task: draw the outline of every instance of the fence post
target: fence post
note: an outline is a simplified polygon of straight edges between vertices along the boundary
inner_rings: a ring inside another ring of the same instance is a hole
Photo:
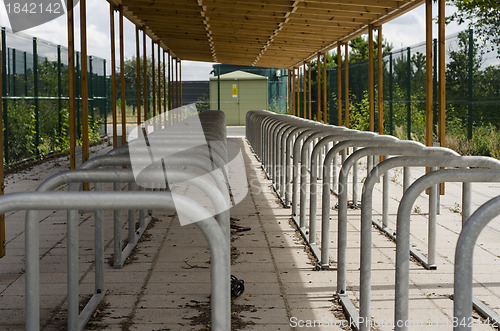
[[[389,61],[390,65],[389,66],[389,125],[390,135],[394,135],[393,122],[393,115],[394,117],[393,110],[393,62],[392,53],[393,52],[389,53]]]
[[[59,44],[57,47],[57,60],[58,62],[57,67],[58,81],[57,79],[58,87],[58,135],[60,139],[62,136],[62,113],[61,115],[62,109],[62,91],[61,70],[61,47]]]
[[[12,95],[15,96],[16,96],[16,49],[12,49]]]
[[[6,83],[6,95],[11,95],[12,91],[12,87],[11,78],[12,77],[11,70],[11,64],[10,66],[11,58],[11,54],[8,47],[5,48],[6,60],[6,74],[7,78]]]
[[[76,94],[76,106],[77,104],[76,111],[76,120],[77,138],[81,137],[81,113],[80,109],[81,95],[81,89],[80,68],[80,53],[76,52],[76,88],[77,90],[75,94]]]
[[[33,39],[33,79],[34,95],[35,117],[35,155],[39,155],[40,136],[39,117],[39,111],[38,88],[38,63],[37,44],[37,40],[35,36]]]
[[[2,116],[3,118],[4,134],[4,138],[3,143],[5,164],[10,164],[9,151],[9,136],[8,113],[8,105],[6,97],[7,91],[7,61],[6,63],[7,58],[6,53],[7,55],[6,38],[6,31],[3,27],[1,31],[2,37],[2,42],[1,46],[2,52],[1,67],[2,65],[2,80],[3,112]]]
[[[107,87],[106,72],[106,61],[104,58],[103,63],[103,67],[102,88],[104,92],[103,94],[104,98],[103,102],[104,104],[102,109],[104,110],[103,118],[104,122],[104,133],[106,137],[108,133],[107,130],[107,107],[108,95],[107,91],[108,91]]]
[[[469,33],[468,66],[468,104],[467,127],[467,136],[468,140],[472,140],[472,128],[473,94],[473,71],[474,51],[473,53],[474,46],[473,29],[469,29]]]
[[[4,48],[4,39],[5,35],[4,33],[4,29],[2,29],[2,51],[0,54],[1,59],[0,72],[0,196],[4,194],[4,165],[3,158],[4,160],[3,141],[3,115],[6,114],[6,109],[3,108],[4,82],[4,74],[5,72],[3,64],[4,64],[5,53],[3,52]],[[5,256],[5,217],[3,213],[0,217],[0,258]]]
[[[437,76],[437,59],[438,55],[437,48],[437,39],[434,39],[433,42],[433,96],[433,100],[434,104],[433,109],[433,132],[437,137],[437,129],[438,115],[437,108],[438,104],[437,103],[438,97]]]
[[[217,74],[218,76],[217,80],[218,88],[218,99],[217,97],[218,103],[218,110],[221,110],[220,105],[220,64],[217,69],[218,70]]]
[[[89,91],[89,104],[91,119],[91,126],[93,127],[95,120],[94,115],[94,96],[93,75],[93,57],[89,55],[89,73],[88,77]]]
[[[407,49],[407,66],[408,64],[407,71],[407,139],[411,141],[411,49],[409,46]]]
[[[27,96],[28,96],[28,86],[27,69],[27,52],[23,52],[24,62],[24,76],[25,88],[24,95]]]

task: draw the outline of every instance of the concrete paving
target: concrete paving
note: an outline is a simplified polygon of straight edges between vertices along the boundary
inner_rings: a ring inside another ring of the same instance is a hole
[[[290,210],[282,207],[260,165],[242,135],[244,127],[228,129],[228,135],[243,151],[245,167],[229,170],[232,176],[242,179],[245,172],[249,195],[230,211],[235,224],[252,227],[250,231],[232,233],[232,274],[245,281],[245,293],[233,301],[233,329],[256,330],[276,330],[307,329],[314,324],[318,330],[342,330],[347,323],[335,296],[336,282],[336,210],[331,209],[331,270],[314,271],[315,262],[290,220]],[[155,219],[123,269],[114,269],[106,263],[105,274],[106,297],[86,328],[95,330],[204,330],[209,327],[210,261],[208,247],[203,236],[193,224],[181,227],[175,213],[154,211]],[[434,330],[438,327],[451,330],[454,246],[460,229],[460,184],[448,184],[446,195],[441,197],[441,214],[438,218],[438,270],[428,271],[411,261],[410,318],[417,322],[410,330]],[[41,297],[41,325],[44,330],[65,330],[66,314],[66,212],[43,212],[40,219]],[[7,255],[0,260],[0,330],[18,330],[24,328],[24,212],[7,214]],[[394,305],[394,270],[395,244],[373,228],[372,318],[377,330],[391,330]],[[500,308],[500,283],[499,242],[500,222],[496,219],[482,235],[475,254],[474,294],[498,312]],[[79,238],[80,297],[83,304],[93,291],[93,213],[80,215]],[[58,158],[7,177],[7,192],[33,191],[46,177],[68,168],[67,158]],[[348,294],[357,306],[359,282],[359,211],[349,209],[348,274]],[[417,202],[412,219],[412,244],[426,253],[426,196],[422,195]],[[394,228],[395,214],[401,194],[402,175],[397,171],[391,173],[391,213],[390,226]],[[475,207],[500,192],[500,184],[473,184]],[[110,259],[113,252],[112,235],[112,213],[105,212],[105,258]],[[473,330],[491,329],[477,314]],[[374,204],[375,218],[382,211],[378,197]],[[127,238],[126,215],[123,215],[123,238]],[[416,168],[412,173],[415,179],[422,171]],[[102,146],[101,154],[110,147]],[[332,195],[332,208],[337,201]]]

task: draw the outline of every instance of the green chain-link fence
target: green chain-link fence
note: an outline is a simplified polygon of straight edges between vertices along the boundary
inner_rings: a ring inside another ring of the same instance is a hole
[[[494,47],[474,36],[472,29],[446,37],[446,145],[455,149],[464,154],[491,155],[500,158],[500,60]],[[426,85],[426,67],[425,42],[414,46],[393,51],[383,55],[383,97],[384,133],[395,135],[404,139],[411,139],[424,142],[425,133]],[[365,130],[369,128],[368,114],[369,108],[368,100],[369,64],[367,60],[349,64],[349,109],[350,127]],[[338,70],[336,64],[336,54],[332,62],[328,62],[327,74],[328,120],[330,124],[337,124],[338,114],[337,94],[338,90]],[[437,40],[433,41],[433,64],[434,141],[437,141]],[[317,104],[316,63],[313,63],[311,97],[313,118],[317,118]],[[377,59],[375,55],[374,64],[375,128],[378,121],[378,105]],[[342,61],[341,73],[342,77],[342,118],[345,119],[345,67]],[[303,81],[301,75],[299,104],[302,115],[303,104]]]
[[[11,165],[38,156],[47,154],[54,151],[65,151],[69,146],[68,95],[68,50],[64,47],[18,33],[13,33],[2,27],[1,34],[3,115],[4,125],[4,160],[6,165]],[[95,140],[106,133],[106,114],[109,108],[107,88],[108,84],[106,74],[106,60],[100,58],[88,56],[88,66],[89,110],[91,139]],[[76,52],[76,115],[77,139],[81,140],[81,111],[80,54]]]

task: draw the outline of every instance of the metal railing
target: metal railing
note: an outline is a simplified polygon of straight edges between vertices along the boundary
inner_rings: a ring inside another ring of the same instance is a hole
[[[224,113],[210,111],[198,116],[208,144],[205,156],[201,148],[191,149],[188,154],[181,152],[183,145],[190,138],[177,134],[172,137],[182,139],[174,147],[171,140],[163,139],[164,130],[170,128],[169,123],[155,125],[156,131],[147,134],[147,141],[161,143],[163,151],[174,152],[167,165],[162,158],[152,158],[146,174],[141,177],[134,173],[131,164],[131,142],[104,155],[90,160],[77,170],[62,172],[49,178],[33,193],[8,194],[0,199],[0,211],[27,210],[26,221],[26,290],[25,294],[26,330],[38,330],[40,321],[39,233],[38,210],[68,210],[67,235],[67,261],[68,330],[82,330],[105,295],[104,272],[104,258],[103,209],[114,209],[114,268],[120,268],[147,227],[154,209],[177,211],[178,215],[193,220],[206,237],[210,249],[211,259],[211,325],[214,330],[230,330],[230,311],[229,188],[228,178],[225,168],[228,160]],[[79,308],[78,271],[78,210],[94,210],[95,226],[94,236],[95,254],[95,287],[93,295],[80,313]],[[205,195],[212,204],[211,208],[180,194],[170,192],[169,185],[186,181]],[[122,219],[120,213],[128,209],[128,245],[122,249]],[[94,191],[78,192],[83,183],[93,183]],[[69,192],[49,192],[69,183]],[[114,191],[103,192],[103,183],[112,183]],[[152,184],[145,189],[138,187],[137,183],[145,182]],[[210,176],[202,176],[192,169],[197,169]],[[139,225],[136,224],[136,210],[139,210]],[[129,192],[121,191],[121,186],[126,184]],[[152,130],[147,125],[145,130]]]
[[[500,161],[486,157],[463,157],[446,148],[428,147],[416,142],[399,140],[391,137],[313,122],[287,115],[280,115],[264,111],[252,111],[247,114],[247,138],[268,177],[272,182],[276,193],[285,207],[292,207],[291,217],[318,261],[317,269],[329,269],[331,194],[338,195],[337,282],[337,294],[355,330],[370,330],[372,224],[395,241],[397,248],[396,279],[396,303],[395,324],[397,330],[407,330],[396,322],[408,320],[408,267],[410,253],[427,269],[436,270],[436,220],[439,209],[438,185],[447,181],[462,182],[462,223],[465,227],[471,212],[471,181],[500,181]],[[361,245],[359,314],[346,292],[346,280],[348,196],[348,181],[352,172],[352,196],[351,207],[361,207]],[[419,249],[410,245],[409,219],[412,203],[425,189],[429,189],[429,201],[427,255],[420,253]],[[404,171],[402,198],[399,207],[396,232],[388,228],[389,203],[389,184],[388,171],[396,167],[403,167]],[[374,186],[383,175],[382,198],[382,222],[373,219],[372,204]],[[322,180],[321,244],[317,243],[316,215],[317,211],[318,180]],[[496,321],[498,315],[477,299],[471,301],[480,314]],[[411,186],[410,173],[411,167],[427,167],[431,172],[422,176]],[[367,176],[360,181],[356,165],[362,157],[367,157]],[[309,188],[309,222],[307,222],[307,194]],[[363,185],[360,205],[358,204],[359,185]],[[461,168],[457,169],[437,170],[443,167]],[[473,268],[469,262],[466,267]]]

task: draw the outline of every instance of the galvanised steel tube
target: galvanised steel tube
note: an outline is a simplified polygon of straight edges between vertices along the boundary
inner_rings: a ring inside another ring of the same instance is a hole
[[[173,133],[168,133],[168,137],[165,137],[164,133],[153,133],[146,135],[150,141],[153,140],[159,144],[164,143],[165,148],[172,150],[178,150],[181,152],[185,150],[181,147],[183,143],[189,143],[190,139],[196,142],[200,139],[196,138],[192,138],[192,139],[188,136],[188,132],[178,135],[178,140]],[[204,132],[204,137],[207,142],[210,149],[214,151],[221,159],[226,160],[227,156],[227,144],[224,135],[223,139],[221,135],[215,135],[208,132]],[[126,145],[122,146],[107,153],[106,155],[118,155],[129,154],[129,144],[138,140],[134,140]],[[169,144],[167,143],[171,143],[175,141],[175,145]],[[198,148],[205,149],[204,145]],[[199,135],[199,132],[194,132],[198,135]],[[190,147],[192,146],[188,145]]]
[[[259,134],[258,141],[259,145],[258,147],[259,151],[259,155],[261,159],[262,164],[264,160],[265,148],[264,150],[265,140],[264,136],[265,134],[264,127],[265,121],[267,121],[269,117],[267,113],[265,116],[261,115],[258,120],[257,123],[259,130]]]
[[[462,188],[463,192],[462,197],[462,226],[464,226],[467,221],[470,217],[471,213],[471,208],[472,192],[471,183],[463,183]]]
[[[255,119],[254,123],[255,131],[253,134],[254,143],[253,147],[255,152],[258,157],[260,162],[262,162],[262,158],[263,148],[262,150],[263,139],[262,122],[266,117],[259,110],[259,113],[254,115]]]
[[[283,166],[283,162],[285,151],[283,147],[285,139],[285,135],[286,135],[296,127],[293,124],[287,121],[283,125],[278,132],[276,141],[277,145],[276,156],[276,169],[275,173],[276,183],[276,191],[279,196],[284,203],[284,196],[285,194],[284,185],[282,185],[283,171],[284,171]]]
[[[197,167],[209,174],[213,177],[216,184],[222,192],[225,192],[229,198],[228,188],[227,187],[228,183],[227,178],[224,178],[227,174],[222,170],[224,165],[222,160],[215,158],[214,157],[213,162],[219,165],[220,171],[214,171],[211,166],[211,160],[205,157],[199,156],[195,158],[183,155],[179,155],[174,159],[169,159],[169,166],[181,166],[188,165]],[[78,169],[89,169],[101,166],[115,166],[130,165],[130,159],[128,155],[113,156],[105,155],[91,159],[84,164]],[[220,221],[222,229],[228,239],[230,236],[229,216],[228,211],[220,216],[219,222]],[[141,227],[147,226],[144,222]],[[118,245],[114,248],[118,249]]]
[[[377,149],[379,153],[384,153],[386,149],[392,152],[400,155],[409,154],[413,156],[399,156],[383,161],[376,166],[367,178],[363,187],[361,217],[361,248],[360,291],[360,317],[367,321],[370,315],[371,254],[371,237],[373,188],[382,174],[386,174],[392,168],[404,166],[417,166],[448,165],[441,162],[442,156],[436,156],[436,154],[442,154],[443,148],[427,148],[408,152],[407,148],[389,148]],[[435,208],[435,198],[437,194],[435,185],[431,190],[429,200],[429,208]],[[449,150],[449,156],[461,157],[457,154]],[[369,330],[369,326],[362,325],[361,330]],[[429,215],[435,214],[435,211],[430,211]]]
[[[98,186],[101,182],[128,183],[135,181],[131,170],[99,169],[101,170],[76,170],[63,172],[50,177],[40,185],[37,191],[42,192],[52,191],[63,184],[95,181]],[[85,321],[78,322],[78,263],[73,263],[78,260],[78,236],[68,236],[68,247],[76,247],[76,251],[68,249],[68,329],[75,329],[80,323],[84,326],[101,300],[96,300],[89,302],[86,307],[88,308],[89,314],[83,317]],[[218,216],[229,209],[227,205],[221,205],[225,200],[220,191],[213,189],[212,183],[201,177],[193,179],[194,175],[183,171],[173,170],[169,172],[169,179],[175,182],[193,180],[193,184],[205,192],[212,201]],[[103,270],[97,272],[98,266],[97,261],[103,260],[103,257],[96,260],[96,287],[95,296],[105,292],[101,290],[103,287]],[[26,215],[26,223],[37,223],[38,215],[38,211],[28,211]],[[155,171],[149,174],[157,181],[164,181],[163,169],[159,171]],[[78,231],[76,218],[71,222],[73,225],[71,230],[72,234]],[[97,238],[101,238],[95,242],[103,241],[102,232],[96,230]],[[102,216],[96,215],[96,222],[102,222]],[[103,253],[98,246],[95,251],[100,253],[101,257]],[[122,253],[120,244],[119,251],[119,256],[124,255],[128,255]],[[94,302],[95,307],[88,307],[91,302]],[[69,260],[70,255],[72,257],[71,264]],[[115,258],[118,253],[115,249]],[[121,240],[115,240],[115,242],[121,242]],[[134,236],[133,241],[137,239]]]
[[[262,127],[263,127],[262,131],[263,135],[263,168],[268,178],[268,179],[272,179],[270,174],[271,154],[272,143],[270,137],[270,129],[272,126],[280,123],[278,119],[274,118],[277,116],[269,116],[263,120]]]
[[[316,139],[320,137],[322,138],[327,135],[329,130],[322,130],[314,133],[307,137],[303,143],[300,150],[300,182],[299,211],[299,226],[306,234],[306,205],[307,185],[306,183],[307,173],[306,156],[307,150],[311,143]],[[299,153],[295,153],[294,149],[294,168],[295,166],[295,159]],[[309,241],[315,243],[315,238],[309,238]],[[296,200],[298,196],[294,195],[294,200]],[[294,183],[298,180],[294,177]]]
[[[275,142],[275,148],[274,165],[275,169],[274,174],[274,180],[276,191],[279,196],[284,203],[284,197],[285,193],[284,184],[282,185],[283,174],[284,170],[284,158],[286,146],[284,145],[289,132],[291,132],[296,127],[294,123],[297,122],[291,120],[287,118],[284,118],[282,123],[276,133]]]
[[[339,143],[347,140],[352,141],[352,140],[367,141],[368,138],[370,143],[374,140],[381,141],[395,142],[400,141],[396,138],[391,136],[382,136],[371,132],[357,131],[352,130],[352,132],[341,133],[333,137],[338,142],[329,149],[329,151],[332,149]],[[317,185],[317,169],[313,169],[311,172],[311,177],[310,185]],[[323,162],[323,167],[328,166],[332,164],[336,164],[336,157],[337,153],[336,152],[331,161],[327,162]],[[334,177],[333,178],[333,186],[338,185],[338,179],[336,175],[336,168],[334,168],[333,173],[330,178]],[[355,196],[354,196],[357,191],[357,180],[353,180],[353,201],[355,200]],[[316,208],[316,196],[311,195],[311,201],[314,200],[314,208]],[[318,148],[317,150],[313,150],[313,154],[316,156],[321,152]],[[343,153],[342,163],[344,163],[346,158],[345,159],[346,153]],[[316,164],[316,158],[312,159],[313,164]],[[324,158],[327,159],[328,151]],[[349,147],[355,147],[353,146],[349,146],[345,148],[347,149]],[[357,172],[357,165],[355,165],[356,170]],[[314,176],[312,174],[313,172]],[[354,172],[353,175],[354,178]]]
[[[271,137],[271,129],[282,122],[274,117],[268,117],[264,126],[264,138],[265,146],[264,169],[268,178],[272,180],[272,154],[272,150],[273,146]]]
[[[270,126],[269,131],[269,137],[268,142],[270,149],[269,148],[270,153],[269,158],[270,168],[269,170],[272,181],[276,186],[280,184],[277,183],[278,178],[277,173],[277,156],[279,147],[278,140],[278,135],[281,129],[289,123],[286,120],[286,116],[280,116],[281,118],[274,119],[275,122]]]
[[[278,180],[279,184],[282,189],[282,197],[286,196],[285,195],[285,179],[286,175],[285,166],[285,159],[287,150],[291,144],[292,139],[298,131],[304,130],[308,127],[312,127],[314,125],[311,123],[301,123],[296,120],[286,120],[286,124],[287,123],[279,133],[276,141],[279,146],[278,153],[278,159],[277,164],[279,168],[278,171]]]
[[[290,191],[288,186],[292,186],[292,195],[291,193],[292,201],[292,217],[297,216],[297,208],[299,197],[299,173],[298,168],[299,162],[301,146],[302,141],[308,136],[318,132],[319,128],[313,128],[300,132],[293,143],[293,164],[291,168],[292,172],[290,180],[287,183],[287,193]],[[287,155],[287,161],[290,157],[290,155]]]
[[[295,179],[298,172],[292,165],[291,161],[294,145],[293,147],[294,142],[293,139],[296,138],[295,140],[296,142],[299,136],[306,131],[310,133],[314,132],[315,125],[305,127],[298,127],[291,131],[287,137],[285,143],[286,145],[284,158],[285,160],[284,171],[284,175],[282,179],[282,183],[285,190],[285,202],[289,207],[293,198],[292,191],[292,173]],[[292,210],[292,214],[294,215],[297,213]]]
[[[259,161],[262,162],[263,154],[263,140],[262,121],[267,118],[267,115],[264,115],[262,111],[259,111],[258,114],[255,114],[255,129],[256,131],[254,135],[254,149],[259,158]]]
[[[170,155],[174,154],[187,153],[193,154],[198,151],[206,156],[208,149],[210,156],[214,156],[222,164],[227,164],[227,147],[220,141],[207,141],[206,145],[197,146],[193,148],[188,138],[183,135],[177,137],[172,135],[166,139],[162,139],[152,138],[149,134],[148,136],[149,142],[154,141],[155,145],[161,145]],[[146,145],[144,145],[144,154],[149,157],[149,151]],[[125,154],[129,154],[129,151],[124,149],[121,153]],[[194,139],[193,142],[198,143],[199,139]],[[135,147],[135,153],[137,153],[137,147]],[[154,155],[158,158],[162,157]],[[157,150],[157,147],[153,148]]]
[[[269,136],[270,152],[270,173],[273,184],[277,185],[277,175],[276,177],[277,169],[277,151],[279,147],[278,143],[278,133],[282,127],[287,124],[283,115],[281,119],[276,119],[276,121],[270,128]]]
[[[444,182],[500,182],[500,169],[447,169],[436,171],[423,176],[412,184],[404,195],[399,205],[397,217],[396,256],[396,286],[395,293],[396,297],[395,308],[395,322],[402,321],[397,325],[395,330],[399,331],[408,329],[404,322],[408,319],[409,279],[409,257],[410,219],[411,209],[414,202],[421,193],[423,191],[431,186]],[[492,163],[497,163],[499,161],[493,162],[484,157],[477,157],[473,160],[474,157],[461,157],[465,160],[461,161],[453,162],[452,166],[471,167],[482,167]]]
[[[170,159],[168,165],[171,166],[183,166],[187,165],[199,168],[207,173],[211,174],[221,190],[225,187],[220,183],[227,183],[223,169],[224,164],[223,160],[215,158],[216,159],[211,160],[203,156],[190,157],[183,155],[176,155],[176,159]],[[93,169],[104,166],[130,166],[131,164],[129,155],[114,156],[106,155],[96,157],[83,164],[79,169]],[[210,166],[211,162],[213,162],[219,167],[220,171],[216,171]],[[228,189],[226,184],[226,188],[223,192]]]
[[[229,304],[230,292],[229,286],[230,282],[229,271],[227,264],[229,256],[224,243],[226,239],[217,223],[208,212],[191,200],[182,196],[165,192],[49,192],[42,194],[36,193],[14,193],[0,197],[0,212],[4,213],[16,210],[84,210],[107,209],[138,209],[143,208],[148,209],[175,210],[189,218],[201,218],[205,220],[196,223],[205,236],[210,247],[212,259],[211,279],[216,281],[212,283],[211,295],[212,303],[212,325],[215,330],[230,330],[230,308]],[[38,256],[30,256],[30,260],[26,256],[26,283],[29,288],[36,288],[40,284],[32,282],[37,279],[32,273],[38,273],[31,265],[39,266],[32,260],[38,260]],[[33,320],[34,312],[27,311],[26,328],[30,330],[39,330],[39,320]],[[32,297],[34,293],[27,291],[26,296]],[[27,246],[35,243],[26,241]]]
[[[500,196],[490,200],[478,208],[469,218],[463,228],[458,239],[455,254],[454,277],[454,320],[458,322],[454,328],[455,331],[468,331],[472,330],[471,324],[473,323],[472,312],[472,304],[473,292],[472,288],[473,278],[473,256],[475,245],[480,234],[487,224],[500,214]]]
[[[397,144],[395,140],[389,136],[377,136],[377,138],[368,140],[362,139],[355,139],[345,140],[335,145],[327,154],[324,161],[323,170],[322,207],[322,242],[325,246],[321,252],[321,263],[323,268],[329,268],[329,240],[330,218],[330,205],[331,177],[329,164],[331,164],[333,159],[340,151],[344,150],[343,156],[346,154],[345,151],[348,147],[357,146],[367,147],[368,146],[386,146],[392,144]],[[339,249],[338,253],[345,255],[347,230],[345,222],[340,221],[347,219],[347,193],[346,184],[341,181],[339,176],[338,199],[338,243]],[[338,256],[338,270],[337,283],[338,281],[337,291],[341,294],[345,293],[345,287],[346,281],[345,276],[345,272],[339,271],[341,268],[345,269],[345,262],[346,256]],[[405,141],[397,143],[417,146],[422,145],[414,142]],[[347,180],[348,171],[344,171],[345,180]],[[343,161],[344,166],[346,161]]]
[[[50,177],[41,184],[36,192],[45,192],[52,191],[63,185],[71,183],[78,183],[88,181],[99,183],[109,182],[110,183],[129,183],[134,181],[134,176],[132,170],[128,169],[101,169],[78,170],[65,171]],[[168,173],[169,179],[174,183],[182,182],[187,180],[201,190],[205,192],[207,196],[213,203],[215,209],[216,215],[220,215],[221,212],[228,209],[229,205],[227,199],[220,190],[215,188],[212,182],[203,177],[198,177],[194,174],[183,170],[171,169]],[[153,181],[164,181],[165,179],[162,168],[157,168],[148,173]],[[36,210],[29,213],[37,214]]]
[[[311,156],[311,170],[309,187],[310,185],[310,199],[309,222],[309,241],[315,243],[316,233],[316,219],[317,193],[318,167],[320,163],[318,159],[321,149],[326,146],[330,142],[337,141],[341,141],[352,138],[365,139],[371,136],[378,140],[378,135],[368,132],[355,131],[351,132],[345,129],[340,131],[337,133],[329,134],[318,142],[313,149]],[[301,181],[301,189],[303,184],[304,186],[306,181]],[[300,204],[306,204],[305,198]],[[326,239],[323,235],[322,241]],[[387,139],[391,136],[387,136],[387,138],[382,138]],[[398,138],[390,138],[396,140]],[[314,237],[314,241],[310,240]],[[337,159],[334,157],[333,161]]]
[[[366,148],[355,152],[350,156],[346,160],[342,166],[339,175],[338,216],[338,228],[337,273],[337,291],[341,294],[346,293],[346,275],[347,253],[347,179],[350,168],[363,156],[371,156],[370,152],[377,153],[377,150],[381,150],[385,146],[391,146],[392,150],[399,146],[408,146],[407,149],[412,148],[409,146],[418,146],[415,148],[421,148],[419,143],[408,141],[398,141],[396,142],[392,139],[379,139],[377,140],[347,140],[339,144],[333,149],[334,153],[339,151],[347,147],[356,146],[369,147],[376,146],[380,147],[370,149]],[[322,218],[323,221],[329,220],[330,212],[328,207],[326,218]],[[329,199],[324,199],[324,202],[327,202],[329,208]],[[326,177],[325,182],[330,181]],[[322,194],[327,194],[324,190]]]
[[[103,209],[97,209],[94,213],[94,256],[95,270],[94,274],[95,294],[99,294],[104,293],[105,289],[104,284],[104,236],[103,213]],[[93,189],[97,192],[102,191],[102,183],[96,183]],[[90,319],[91,315],[87,318]],[[86,323],[88,320],[84,322]],[[86,317],[83,318],[87,319]]]
[[[204,157],[197,156],[196,159],[203,159],[203,161],[197,160],[195,165],[214,176],[214,179],[224,193],[229,189],[222,184],[225,182],[227,187],[229,182],[227,175],[224,171],[220,171],[225,178],[226,179],[222,180],[217,178],[218,173],[212,172],[210,166],[211,162],[215,163],[222,170],[227,164],[227,148],[225,154],[223,146],[219,147],[220,145],[224,145],[225,139],[225,134],[224,137],[215,137],[211,144],[209,146],[209,153],[211,154]],[[129,156],[122,154],[124,155],[114,156],[116,159],[106,161],[106,156],[102,157],[98,157],[90,160],[80,167],[81,169],[92,168],[98,165],[129,165],[130,163]],[[193,163],[190,157],[176,155],[175,161],[169,160],[169,165],[178,166],[182,166]],[[229,226],[229,215],[227,215],[221,219],[226,223],[223,227],[223,231],[226,232],[228,237],[230,233]],[[140,215],[140,228],[145,229],[147,221],[144,217],[145,212],[141,210]],[[171,146],[167,145],[165,148],[170,152],[177,149],[182,150],[178,143],[176,146]],[[115,243],[115,248],[121,252],[121,239]],[[128,146],[124,146],[120,149],[120,153],[128,153]],[[118,225],[119,219],[118,213],[115,214],[115,224]],[[206,150],[202,145],[200,148],[204,153]],[[216,155],[210,152],[216,150]],[[117,261],[120,266],[122,265],[121,261]],[[114,232],[120,231],[117,227]],[[213,142],[219,142],[222,144],[216,144]],[[116,252],[117,260],[119,255]]]

